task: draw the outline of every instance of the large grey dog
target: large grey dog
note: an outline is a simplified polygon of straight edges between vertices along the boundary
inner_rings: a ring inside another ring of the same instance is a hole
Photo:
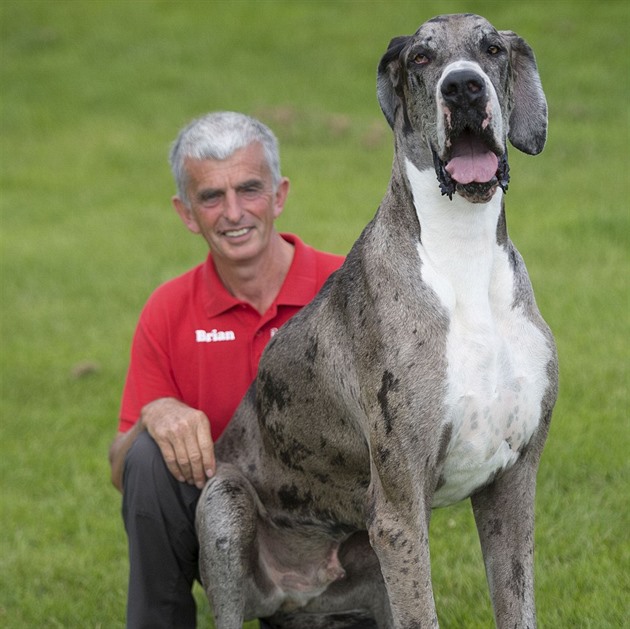
[[[438,626],[430,575],[428,534],[431,509],[471,498],[498,627],[534,627],[533,544],[535,479],[557,392],[557,362],[553,339],[537,308],[524,263],[507,235],[503,200],[508,181],[507,140],[526,154],[540,153],[546,140],[547,110],[532,49],[513,32],[498,31],[479,15],[452,15],[433,18],[411,36],[393,39],[378,68],[378,100],[394,134],[395,152],[390,185],[375,216],[354,245],[343,267],[331,277],[314,300],[278,332],[263,355],[257,378],[216,447],[219,465],[200,499],[197,514],[202,581],[212,605],[218,629],[239,629],[246,618],[267,617],[272,626],[284,629],[348,628],[413,629]]]

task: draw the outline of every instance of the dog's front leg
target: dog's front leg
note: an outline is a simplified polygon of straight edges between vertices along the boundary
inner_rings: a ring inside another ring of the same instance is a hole
[[[424,629],[438,626],[431,581],[428,532],[429,526],[430,509],[424,502],[420,492],[414,490],[414,485],[405,472],[401,471],[394,476],[388,473],[380,475],[372,463],[372,474],[367,511],[370,542],[378,557],[389,598],[395,629]]]
[[[251,568],[250,563],[251,548],[255,537],[257,514],[256,503],[249,485],[242,475],[230,465],[218,466],[215,476],[207,484],[198,502],[196,524],[200,547],[199,564],[201,580],[213,610],[217,629],[241,629],[244,619],[248,586],[248,572]]]
[[[534,498],[537,461],[522,460],[487,487],[471,497],[472,504],[481,544],[496,624],[499,629],[533,629],[537,626],[534,597]]]

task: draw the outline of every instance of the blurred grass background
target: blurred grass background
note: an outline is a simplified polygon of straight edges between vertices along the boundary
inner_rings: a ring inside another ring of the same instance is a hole
[[[550,107],[550,134],[547,148],[537,159],[511,152],[512,180],[507,198],[509,232],[528,264],[541,310],[556,334],[561,358],[561,393],[540,472],[537,505],[537,595],[540,627],[622,627],[627,622],[629,586],[628,489],[629,187],[628,183],[629,11],[626,2],[356,1],[130,1],[0,0],[1,419],[0,428],[0,625],[7,627],[123,627],[127,562],[118,495],[110,485],[106,450],[116,430],[119,399],[133,327],[145,299],[157,284],[187,269],[205,257],[205,244],[187,233],[169,206],[173,188],[166,158],[170,142],[186,121],[212,109],[236,109],[262,118],[281,139],[284,174],[292,179],[292,191],[280,227],[323,249],[345,254],[377,207],[385,191],[391,166],[391,137],[375,98],[375,68],[391,37],[414,32],[420,23],[438,13],[473,11],[525,37],[536,52]],[[490,627],[492,620],[480,553],[469,506],[465,504],[433,513],[432,562],[438,610],[443,627]],[[199,590],[200,627],[212,627],[204,597]]]

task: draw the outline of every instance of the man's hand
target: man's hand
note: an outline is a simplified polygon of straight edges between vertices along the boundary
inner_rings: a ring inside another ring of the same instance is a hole
[[[147,430],[158,445],[163,455],[166,465],[175,478],[182,482],[186,482],[202,488],[208,478],[214,474],[216,465],[214,454],[214,446],[207,417],[203,412],[194,409],[173,398],[162,398],[145,405],[138,421],[128,432],[118,432],[109,450],[112,483],[119,491],[123,492],[123,471],[126,454],[137,437],[143,430]]]
[[[169,470],[177,480],[202,488],[215,471],[214,445],[212,440],[208,418],[203,412],[192,408],[173,398],[162,398],[147,404],[142,410],[139,421],[149,433],[159,447]]]

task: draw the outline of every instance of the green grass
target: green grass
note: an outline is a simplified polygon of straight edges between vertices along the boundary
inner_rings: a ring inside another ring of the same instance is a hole
[[[536,51],[550,106],[550,135],[547,149],[536,159],[511,152],[512,181],[507,199],[509,231],[528,264],[541,310],[556,334],[561,359],[561,393],[539,476],[537,504],[537,598],[540,627],[621,627],[627,622],[629,589],[628,490],[629,187],[628,183],[629,11],[624,2],[306,2],[209,2],[0,0],[0,143],[1,273],[0,576],[0,625],[8,627],[123,627],[127,561],[118,495],[109,485],[106,453],[113,436],[131,335],[141,306],[156,284],[194,265],[205,253],[204,243],[187,234],[168,204],[173,189],[166,161],[168,147],[181,124],[212,109],[236,109],[257,115],[272,125],[281,139],[284,172],[293,180],[290,200],[279,225],[319,247],[344,254],[373,214],[385,190],[391,165],[391,139],[375,98],[375,68],[391,37],[409,32],[436,13],[473,10],[527,38]],[[491,615],[477,540],[468,504],[435,512],[432,529],[433,575],[442,627],[491,627]],[[211,627],[207,608],[199,591],[201,627]]]

